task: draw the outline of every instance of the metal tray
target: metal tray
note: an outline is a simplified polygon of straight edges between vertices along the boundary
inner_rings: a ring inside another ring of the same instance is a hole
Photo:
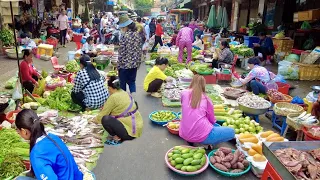
[[[278,173],[283,179],[288,180],[296,180],[296,179],[293,174],[288,171],[287,169],[280,161],[273,152],[279,149],[292,148],[303,151],[307,151],[319,148],[320,146],[320,141],[291,141],[287,142],[264,142],[262,146],[263,153],[268,160],[269,163],[276,169]]]

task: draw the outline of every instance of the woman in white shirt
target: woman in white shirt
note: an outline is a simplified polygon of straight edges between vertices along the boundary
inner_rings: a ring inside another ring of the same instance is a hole
[[[86,43],[83,45],[82,50],[83,54],[86,54],[90,56],[91,57],[96,57],[97,55],[97,53],[93,46],[94,42],[93,36],[92,38],[91,36],[86,39]]]
[[[204,50],[204,44],[201,38],[201,35],[197,34],[195,38],[196,38],[195,43],[194,41],[192,45],[193,47],[194,48],[198,50]]]

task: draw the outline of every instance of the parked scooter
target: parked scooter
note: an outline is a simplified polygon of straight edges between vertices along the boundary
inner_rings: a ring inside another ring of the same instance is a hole
[[[117,29],[116,29],[112,32],[112,36],[108,43],[109,44],[119,45],[119,41],[120,31]]]

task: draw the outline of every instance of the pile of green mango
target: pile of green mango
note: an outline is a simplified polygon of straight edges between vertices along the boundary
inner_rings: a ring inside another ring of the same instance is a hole
[[[168,159],[169,163],[176,169],[179,170],[186,172],[192,172],[196,171],[200,169],[204,166],[206,162],[206,158],[205,151],[203,148],[197,148],[193,149],[187,147],[175,146],[172,151],[168,154]]]
[[[151,115],[152,119],[153,120],[159,122],[164,122],[173,120],[177,117],[176,116],[173,112],[169,111],[159,111]]]

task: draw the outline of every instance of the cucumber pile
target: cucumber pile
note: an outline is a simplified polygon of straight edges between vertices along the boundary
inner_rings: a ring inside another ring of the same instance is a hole
[[[194,172],[202,168],[206,163],[206,159],[205,150],[202,148],[197,148],[193,149],[187,147],[175,146],[172,151],[168,154],[168,161],[175,169],[180,170],[186,172]]]

